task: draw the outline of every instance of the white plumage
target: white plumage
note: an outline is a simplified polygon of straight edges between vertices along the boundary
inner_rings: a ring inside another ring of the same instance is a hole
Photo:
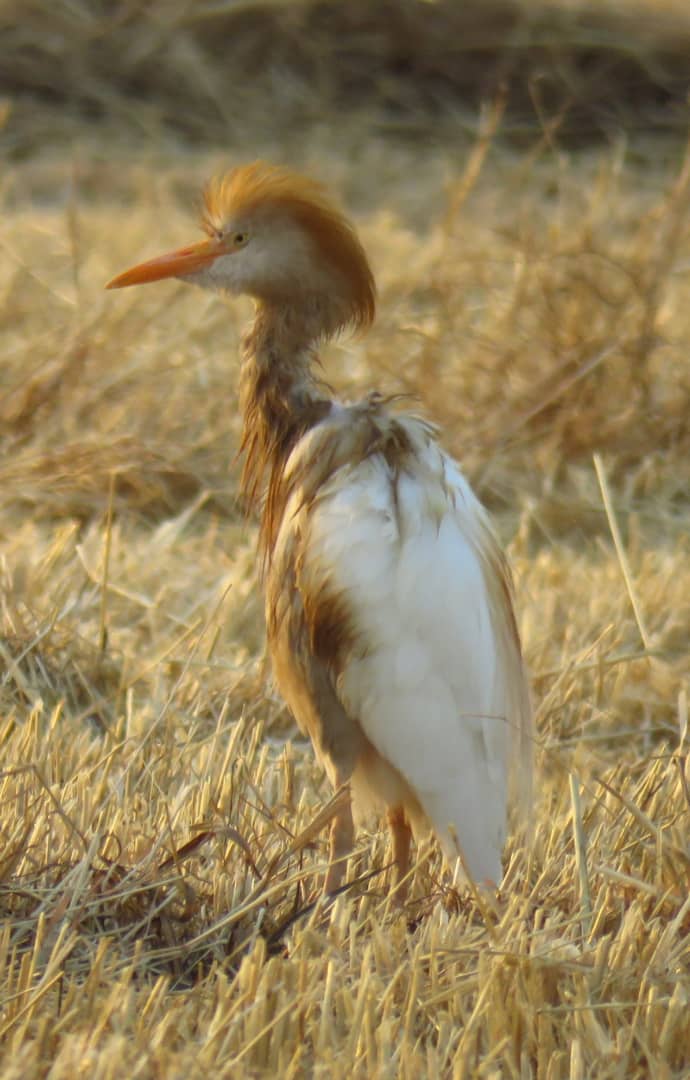
[[[453,461],[433,442],[429,427],[411,419],[401,420],[416,448],[414,469],[395,478],[383,455],[377,455],[337,471],[306,512],[296,495],[285,516],[281,532],[303,531],[302,564],[312,587],[334,589],[345,599],[364,646],[345,665],[336,682],[336,692],[348,714],[356,717],[378,755],[356,766],[352,779],[355,814],[361,819],[386,805],[403,804],[417,838],[432,827],[450,861],[457,859],[459,844],[468,872],[479,882],[501,880],[501,851],[505,840],[508,752],[515,733],[509,725],[507,684],[513,675],[510,656],[502,656],[482,554],[488,530],[486,514]],[[309,435],[295,449],[287,465],[288,474],[311,451]],[[350,418],[341,411],[334,423],[347,424]]]
[[[477,882],[499,882],[507,821],[509,766],[517,765],[524,786],[529,777],[531,708],[513,610],[510,575],[487,517],[455,463],[439,448],[433,427],[414,417],[398,415],[376,394],[351,407],[334,402],[312,371],[317,342],[349,327],[365,328],[375,316],[375,286],[366,256],[352,227],[313,181],[259,162],[237,169],[210,185],[205,194],[207,240],[134,267],[111,282],[114,288],[174,276],[208,287],[254,297],[256,317],[243,342],[240,402],[243,412],[244,494],[260,511],[268,635],[276,680],[301,729],[308,732],[334,786],[349,786],[357,814],[385,808],[391,829],[399,898],[404,897],[411,829],[417,837],[433,829],[450,861],[459,863]],[[332,824],[327,892],[339,888],[354,835],[350,801],[340,803]]]

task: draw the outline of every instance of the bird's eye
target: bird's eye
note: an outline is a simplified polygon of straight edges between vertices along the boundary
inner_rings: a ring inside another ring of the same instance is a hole
[[[232,242],[235,247],[242,247],[247,243],[248,239],[248,233],[244,232],[236,232],[232,237]]]

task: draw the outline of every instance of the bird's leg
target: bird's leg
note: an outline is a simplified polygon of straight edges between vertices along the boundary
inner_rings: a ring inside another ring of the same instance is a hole
[[[347,865],[347,856],[352,850],[354,839],[354,829],[349,788],[347,788],[347,797],[339,808],[333,819],[330,832],[329,865],[324,885],[324,894],[328,895],[336,891],[342,885],[346,875]],[[337,777],[335,781],[339,782],[341,778]]]
[[[408,883],[405,879],[409,870],[409,858],[411,839],[411,830],[402,807],[396,807],[388,810],[387,818],[392,837],[394,868],[394,883],[395,901],[400,905],[404,904],[407,897]]]

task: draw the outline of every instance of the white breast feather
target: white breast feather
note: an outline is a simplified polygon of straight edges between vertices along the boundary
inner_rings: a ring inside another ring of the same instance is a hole
[[[456,859],[458,842],[467,868],[475,880],[499,881],[506,825],[507,769],[511,725],[522,721],[509,715],[516,697],[525,700],[521,688],[511,698],[510,679],[515,677],[504,647],[509,627],[497,624],[496,596],[505,596],[498,582],[486,581],[492,565],[482,556],[482,544],[494,543],[484,511],[454,464],[413,420],[408,425],[418,447],[414,468],[400,475],[395,496],[389,467],[381,456],[371,457],[354,467],[339,470],[311,508],[304,558],[320,565],[324,581],[346,597],[360,647],[341,673],[337,688],[346,710],[356,717],[379,755],[406,780],[450,859]],[[382,783],[380,766],[371,786]]]

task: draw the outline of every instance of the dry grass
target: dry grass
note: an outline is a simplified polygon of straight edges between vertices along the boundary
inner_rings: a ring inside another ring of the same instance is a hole
[[[13,157],[2,177],[0,551],[0,747],[0,1075],[5,1078],[254,1076],[680,1078],[690,1071],[690,877],[687,671],[690,635],[689,165],[683,138],[620,133],[608,142],[568,150],[555,123],[524,132],[519,149],[496,134],[501,104],[455,114],[456,102],[430,131],[429,111],[414,118],[419,143],[344,111],[302,130],[272,122],[256,108],[223,138],[190,151],[169,122],[186,84],[156,83],[136,123],[130,83],[109,76],[97,109],[91,80],[99,71],[79,35],[104,27],[95,6],[66,2],[50,10],[75,32],[84,90],[99,125],[84,124],[85,100],[48,111],[20,79],[18,53],[6,132]],[[187,239],[194,230],[192,202],[201,179],[224,163],[259,153],[304,167],[334,186],[354,212],[381,283],[380,319],[369,338],[330,348],[324,360],[336,388],[350,395],[372,385],[421,397],[497,518],[517,572],[522,627],[538,705],[538,770],[530,858],[511,840],[507,882],[494,910],[450,890],[434,848],[421,853],[406,920],[386,905],[386,839],[362,834],[349,889],[328,912],[314,904],[326,852],[319,814],[330,797],[324,780],[267,681],[252,522],[245,522],[235,500],[237,337],[249,310],[172,284],[107,295],[103,281],[136,259]],[[48,9],[32,2],[12,29],[43,55],[58,41],[39,22]],[[169,70],[189,71],[199,39],[180,28],[184,5],[168,7],[179,15]],[[316,18],[305,5],[285,5],[280,19]],[[222,97],[225,74],[215,65],[205,84]],[[198,120],[203,136],[216,137],[215,121]],[[656,73],[652,46],[636,55]],[[183,129],[202,113],[194,97]]]

